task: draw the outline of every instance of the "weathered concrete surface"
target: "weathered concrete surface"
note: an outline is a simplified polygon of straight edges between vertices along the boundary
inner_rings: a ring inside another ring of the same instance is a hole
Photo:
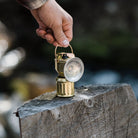
[[[116,85],[93,85],[80,88],[76,90],[76,95],[72,98],[60,98],[56,97],[52,100],[45,100],[46,96],[41,96],[25,104],[18,109],[20,124],[21,134],[22,138],[138,138],[138,104],[130,85],[124,84],[118,84]],[[53,98],[55,93],[54,91],[52,96]]]

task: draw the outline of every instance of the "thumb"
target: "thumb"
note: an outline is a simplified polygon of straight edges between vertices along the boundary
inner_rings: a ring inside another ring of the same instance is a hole
[[[59,25],[59,26],[54,27],[53,32],[54,32],[54,36],[56,40],[60,45],[60,46],[67,47],[68,47],[69,43],[69,42],[63,31],[62,26],[63,25]]]

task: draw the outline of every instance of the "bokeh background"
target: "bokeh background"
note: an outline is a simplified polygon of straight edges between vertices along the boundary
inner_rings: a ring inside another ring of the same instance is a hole
[[[130,83],[138,99],[138,0],[98,0],[94,1],[90,0],[57,0],[60,5],[73,16],[74,22],[74,37],[71,44],[77,57],[79,57],[84,61],[85,67],[85,72],[81,80],[75,84],[77,88],[83,85],[94,84],[103,84],[126,83]],[[13,114],[24,101],[31,99],[45,92],[49,92],[55,90],[55,84],[56,72],[54,68],[54,46],[50,45],[35,34],[35,30],[38,26],[28,10],[19,5],[15,0],[0,0],[0,138],[19,138],[19,129],[18,118]]]

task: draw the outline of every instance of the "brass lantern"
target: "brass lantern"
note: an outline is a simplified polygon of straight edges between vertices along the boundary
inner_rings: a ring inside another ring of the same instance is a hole
[[[81,59],[77,57],[76,58],[73,52],[73,50],[70,44],[69,46],[71,50],[71,53],[61,52],[57,53],[57,51],[58,45],[55,49],[55,69],[57,72],[58,73],[58,77],[56,79],[57,95],[57,96],[62,97],[70,97],[74,96],[75,92],[74,94],[74,82],[78,81],[82,76],[84,72],[84,65]]]

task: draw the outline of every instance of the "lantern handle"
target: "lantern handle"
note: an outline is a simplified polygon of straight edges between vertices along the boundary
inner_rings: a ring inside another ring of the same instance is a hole
[[[60,46],[56,46],[55,49],[55,58],[57,53],[57,48]],[[71,45],[69,43],[69,46],[71,50],[71,51],[73,55],[73,49]]]

